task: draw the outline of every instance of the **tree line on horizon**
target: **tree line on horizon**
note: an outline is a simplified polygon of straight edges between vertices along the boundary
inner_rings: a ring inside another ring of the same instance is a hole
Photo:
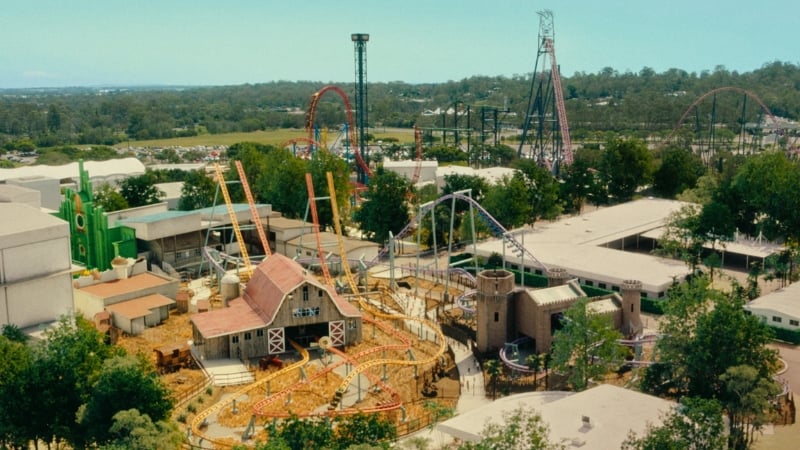
[[[209,87],[151,87],[108,89],[86,88],[42,89],[0,89],[0,147],[10,150],[18,140],[29,139],[37,148],[64,145],[113,145],[125,141],[286,128],[304,128],[310,97],[326,83],[309,81],[276,81],[267,83]],[[718,87],[733,86],[755,93],[775,115],[793,120],[800,120],[800,64],[775,61],[751,72],[728,71],[724,66],[698,73],[673,68],[659,74],[647,66],[638,72],[618,72],[609,66],[595,73],[577,72],[571,76],[562,76],[566,109],[572,131],[579,140],[597,132],[628,133],[641,136],[671,130],[688,107],[701,95]],[[491,115],[496,108],[503,126],[520,128],[527,110],[531,87],[530,73],[510,76],[473,76],[455,82],[411,84],[399,81],[369,84],[368,120],[371,127],[454,127],[453,118],[435,114],[423,116],[423,112],[455,108],[463,114],[470,108],[470,128],[481,129],[481,108]],[[715,115],[725,128],[737,132],[745,122],[759,120],[763,113],[755,102],[731,92],[714,99]],[[347,120],[341,99],[332,95],[320,100],[315,116],[320,127],[339,127]],[[339,85],[352,99],[354,83],[346,82]],[[466,127],[468,122],[462,118],[457,126]]]

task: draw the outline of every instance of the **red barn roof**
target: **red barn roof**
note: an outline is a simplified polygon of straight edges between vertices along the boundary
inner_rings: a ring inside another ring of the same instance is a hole
[[[269,326],[274,320],[288,294],[305,283],[326,291],[341,314],[347,317],[361,317],[360,311],[341,297],[332,289],[322,284],[295,261],[276,253],[258,265],[246,287],[242,296],[230,302],[228,308],[193,315],[191,320],[203,336],[207,338]]]

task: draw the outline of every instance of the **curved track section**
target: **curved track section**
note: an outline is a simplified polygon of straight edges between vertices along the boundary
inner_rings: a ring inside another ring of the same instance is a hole
[[[455,302],[458,307],[464,311],[468,313],[475,313],[476,309],[472,306],[467,303],[467,299],[468,299],[477,295],[476,289],[471,291],[467,291],[455,298]]]
[[[648,334],[636,339],[619,339],[617,344],[625,346],[632,347],[643,344],[652,344],[658,341],[661,335],[653,334]],[[511,369],[527,373],[532,373],[535,372],[527,366],[511,360],[506,351],[508,347],[503,347],[499,352],[500,359],[505,365]],[[641,366],[647,366],[652,364],[652,361],[631,360],[625,362],[626,365]],[[531,337],[525,336],[515,340],[511,343],[518,346],[532,341]]]
[[[446,201],[453,199],[462,200],[472,205],[476,210],[480,218],[487,224],[493,236],[503,239],[517,251],[536,263],[544,272],[548,268],[529,251],[487,211],[476,201],[470,197],[462,194],[452,193],[440,197],[436,200],[425,205],[421,208],[418,215],[411,220],[395,237],[395,239],[402,239],[409,235],[418,227],[421,220],[436,206]],[[373,260],[373,264],[380,260],[390,250],[388,245],[382,248]]]
[[[331,402],[332,407],[336,407],[347,388],[356,376],[370,368],[382,365],[421,366],[433,363],[441,357],[446,350],[446,342],[445,337],[440,328],[435,324],[429,320],[416,317],[384,313],[377,310],[363,300],[360,300],[360,304],[363,309],[368,310],[377,317],[395,320],[402,320],[418,322],[422,326],[426,326],[435,333],[439,347],[433,355],[423,360],[408,360],[390,359],[382,358],[370,360],[356,366],[343,380],[336,392]],[[411,348],[411,341],[405,338],[402,345],[380,347],[376,347],[374,351],[381,351],[385,349],[405,350]],[[399,332],[394,331],[397,336]]]
[[[240,389],[224,400],[216,403],[196,415],[193,419],[191,425],[192,435],[200,438],[204,441],[214,444],[215,448],[231,448],[235,445],[222,440],[209,437],[205,433],[205,424],[208,418],[213,414],[217,413],[223,408],[228,405],[230,399],[235,399],[267,383],[273,379],[288,373],[307,364],[310,358],[307,350],[295,342],[290,339],[290,343],[301,356],[300,360],[277,371],[270,374],[264,378],[248,385]]]
[[[702,101],[711,96],[721,92],[736,92],[747,96],[756,101],[765,112],[766,112],[773,124],[778,125],[778,121],[763,101],[755,94],[742,88],[729,86],[725,87],[720,87],[707,92],[699,97],[689,106],[681,117],[676,125],[664,141],[663,146],[670,142],[673,137],[681,127],[688,116]]]
[[[317,106],[321,97],[328,92],[334,92],[340,96],[344,102],[347,119],[349,135],[350,147],[356,149],[354,152],[359,165],[368,176],[372,177],[372,171],[366,163],[358,150],[357,140],[354,123],[352,107],[346,94],[338,87],[333,85],[329,85],[324,87],[312,95],[310,101],[306,118],[306,130],[309,134],[309,139],[313,140],[314,130],[314,121]]]
[[[254,405],[253,412],[257,417],[284,418],[294,415],[305,417],[334,414],[339,415],[353,414],[359,412],[376,412],[396,409],[402,406],[402,402],[398,393],[377,376],[369,372],[365,373],[370,382],[380,387],[381,391],[389,394],[390,400],[380,402],[378,406],[370,408],[350,408],[339,410],[329,407],[327,411],[319,413],[311,412],[299,413],[283,410],[279,412],[266,412],[265,409],[279,400],[325,376],[345,364],[350,364],[354,367],[359,367],[359,360],[379,352],[390,350],[404,350],[411,347],[411,340],[401,333],[386,324],[365,318],[366,322],[371,323],[381,329],[385,334],[395,336],[402,343],[375,347],[370,348],[353,355],[349,355],[333,347],[329,348],[328,351],[340,357],[339,361],[329,365],[323,370],[306,379],[270,396]]]

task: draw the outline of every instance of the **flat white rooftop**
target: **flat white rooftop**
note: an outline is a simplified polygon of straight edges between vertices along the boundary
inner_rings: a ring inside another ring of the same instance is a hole
[[[744,308],[751,311],[758,310],[771,310],[789,316],[796,318],[800,318],[800,283],[795,283],[785,287],[774,291],[758,298],[746,304]]]
[[[438,430],[464,440],[474,442],[481,440],[480,434],[486,422],[503,423],[503,413],[515,410],[521,406],[538,412],[550,430],[549,434],[550,442],[563,444],[566,448],[595,449],[608,449],[619,448],[631,430],[640,435],[644,433],[648,424],[660,425],[662,416],[670,412],[675,404],[667,400],[615,386],[603,384],[579,393],[563,392],[538,392],[518,394],[502,398],[480,408],[461,414],[438,425]],[[589,427],[584,424],[583,417],[589,418]]]
[[[514,236],[546,267],[560,267],[566,269],[570,276],[606,283],[608,288],[621,285],[624,280],[640,280],[644,289],[650,296],[662,292],[676,279],[681,280],[691,271],[683,262],[654,256],[649,254],[628,252],[603,246],[626,238],[626,245],[635,245],[635,238],[629,238],[661,227],[672,212],[679,210],[684,202],[660,199],[643,199],[619,205],[601,209],[578,216],[573,216],[554,222],[536,224],[533,229],[527,226],[514,231]],[[487,257],[493,253],[504,254],[503,241],[496,239],[477,244],[477,254]],[[516,265],[537,266],[529,259],[523,261],[506,248],[506,261]]]

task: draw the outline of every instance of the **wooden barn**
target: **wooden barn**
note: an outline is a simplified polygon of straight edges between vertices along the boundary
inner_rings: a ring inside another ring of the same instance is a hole
[[[329,336],[334,347],[354,344],[360,341],[362,331],[361,314],[357,308],[349,303],[294,261],[280,254],[273,254],[258,266],[241,296],[230,301],[227,308],[192,315],[194,345],[198,354],[205,359],[233,358],[242,359],[256,358],[287,352],[289,339],[306,346],[324,336]]]

